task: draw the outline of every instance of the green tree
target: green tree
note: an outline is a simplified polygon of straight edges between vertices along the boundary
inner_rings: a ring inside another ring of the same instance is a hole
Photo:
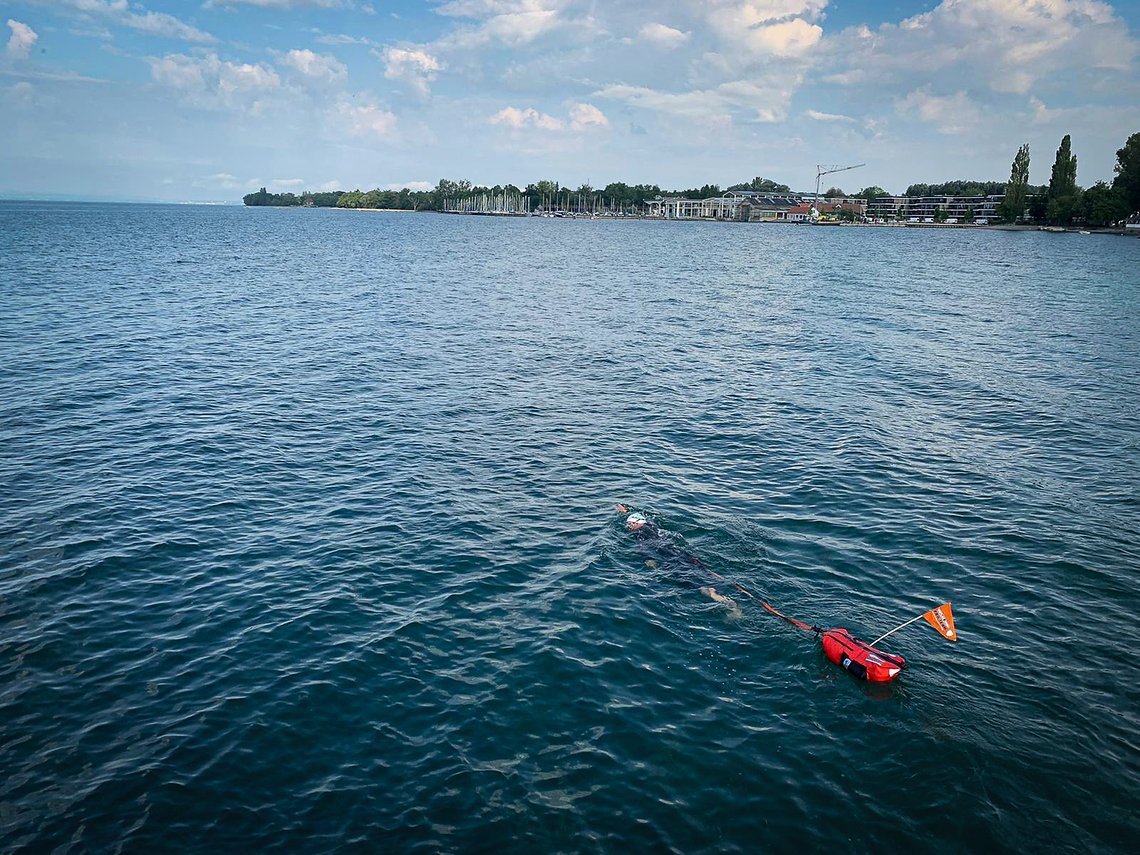
[[[790,186],[778,183],[773,180],[759,176],[757,176],[750,182],[728,186],[728,191],[751,191],[755,192],[777,194],[790,192]]]
[[[335,207],[338,203],[343,191],[330,191],[328,192],[307,192],[303,193],[301,198],[303,206],[322,207]]]
[[[975,210],[973,206],[968,206],[962,218],[962,222],[968,224],[972,224],[975,220]]]
[[[829,187],[822,195],[828,198],[845,198],[846,196],[843,190],[837,187]]]
[[[270,195],[264,186],[258,192],[247,194],[243,197],[243,203],[247,206],[265,206],[270,204],[269,199]]]
[[[628,203],[631,198],[631,188],[625,182],[612,182],[602,189],[602,193],[606,198],[614,200],[615,204],[621,204]]]
[[[1074,192],[1048,200],[1046,206],[1046,221],[1051,224],[1063,226],[1071,226],[1076,218],[1082,213],[1082,197],[1083,193],[1080,188],[1075,188]]]
[[[998,209],[999,216],[1003,221],[1013,223],[1023,218],[1025,213],[1030,161],[1030,153],[1029,144],[1025,143],[1019,149],[1012,163],[1010,178],[1005,189],[1005,195]]]
[[[1122,148],[1117,151],[1117,162],[1114,169],[1116,174],[1113,181],[1113,187],[1118,193],[1129,213],[1140,211],[1140,133],[1134,133],[1127,140]]]
[[[1072,154],[1070,135],[1066,134],[1063,138],[1057,152],[1047,193],[1046,208],[1046,220],[1052,224],[1067,226],[1071,224],[1079,206],[1079,189],[1076,182],[1077,158]]]
[[[304,199],[290,192],[282,193],[268,193],[263,186],[257,193],[248,194],[242,198],[246,206],[260,206],[293,207],[302,205]]]
[[[1062,139],[1056,154],[1049,185],[1050,195],[1057,195],[1067,193],[1076,183],[1077,158],[1072,154],[1071,145],[1071,136],[1067,133]]]
[[[942,195],[965,196],[997,195],[1004,192],[1006,186],[1003,182],[959,179],[936,184],[928,184],[922,183],[909,185],[904,195],[911,197],[936,196]]]
[[[944,223],[948,218],[947,210],[943,208],[939,208],[934,211],[933,219],[935,223]]]
[[[1103,181],[1099,181],[1083,192],[1081,203],[1081,215],[1086,224],[1095,228],[1110,226],[1127,217],[1130,210],[1122,195],[1116,188]]]
[[[884,188],[875,185],[864,188],[857,193],[855,197],[864,199],[869,202],[876,198],[884,197],[890,195]]]

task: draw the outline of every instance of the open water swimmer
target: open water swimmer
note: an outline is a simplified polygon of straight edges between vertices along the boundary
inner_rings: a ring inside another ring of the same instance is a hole
[[[673,582],[697,589],[704,595],[728,608],[733,617],[743,614],[735,600],[717,590],[715,586],[732,588],[756,602],[767,611],[795,627],[819,636],[825,657],[858,678],[871,682],[888,682],[896,679],[907,666],[903,656],[885,652],[875,647],[881,640],[923,618],[947,640],[958,641],[950,602],[946,603],[917,616],[881,635],[869,644],[856,637],[846,628],[825,629],[785,615],[740,585],[725,578],[708,567],[696,556],[678,546],[674,538],[640,512],[634,511],[624,504],[616,504],[615,511],[626,516],[624,526],[658,556]],[[652,567],[661,566],[656,559],[645,562]]]
[[[642,513],[634,511],[624,504],[617,504],[614,509],[620,514],[626,515],[625,528],[638,539],[646,551],[654,556],[646,561],[648,566],[664,571],[673,583],[693,589],[726,608],[730,616],[739,617],[742,613],[740,607],[733,598],[717,590],[718,586],[723,587],[727,580],[707,567],[697,556],[679,546],[674,536],[650,520]]]

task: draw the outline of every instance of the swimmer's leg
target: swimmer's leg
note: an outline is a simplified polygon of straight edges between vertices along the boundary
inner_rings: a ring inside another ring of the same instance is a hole
[[[700,592],[716,602],[725,606],[729,612],[735,615],[741,614],[741,610],[738,604],[730,597],[721,594],[711,587],[701,587]]]

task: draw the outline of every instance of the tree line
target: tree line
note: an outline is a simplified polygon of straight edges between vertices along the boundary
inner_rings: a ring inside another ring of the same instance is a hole
[[[1112,184],[1100,180],[1086,190],[1077,184],[1077,158],[1072,152],[1071,135],[1064,135],[1057,150],[1048,185],[1032,189],[1028,183],[1030,152],[1029,143],[1021,145],[1012,161],[1010,178],[1005,187],[1005,196],[998,210],[1002,220],[1009,223],[1027,222],[1066,227],[1079,224],[1097,228],[1117,224],[1140,210],[1140,133],[1133,133],[1116,153],[1117,158]]]
[[[1113,182],[1100,181],[1086,189],[1076,183],[1077,162],[1068,133],[1060,143],[1048,185],[1029,185],[1030,145],[1022,145],[1014,157],[1008,182],[956,180],[935,184],[916,183],[908,186],[905,196],[965,196],[1004,195],[998,216],[1007,223],[1025,222],[1063,226],[1078,224],[1101,227],[1118,223],[1140,209],[1140,133],[1134,133],[1118,151]],[[442,179],[432,190],[389,190],[268,193],[266,187],[242,197],[246,206],[370,208],[441,211],[449,201],[477,195],[508,195],[529,199],[529,211],[544,209],[640,211],[658,195],[708,199],[728,191],[749,191],[773,194],[791,193],[789,186],[761,176],[723,189],[715,183],[676,191],[663,190],[657,185],[614,182],[597,189],[586,183],[574,188],[547,179],[520,187],[510,184],[491,187],[473,185],[470,181]],[[869,201],[890,194],[879,186],[868,186],[854,196]],[[839,187],[828,188],[823,195],[830,198],[847,196]]]
[[[680,196],[694,198],[706,198],[726,192],[716,183],[675,191],[664,190],[657,184],[628,184],[616,181],[598,189],[586,183],[575,188],[550,180],[537,181],[522,188],[513,185],[477,186],[466,180],[441,179],[435,188],[428,190],[362,190],[294,193],[269,193],[265,187],[242,198],[246,206],[372,208],[402,210],[443,210],[446,201],[477,195],[515,195],[530,199],[530,211],[545,207],[565,207],[570,209],[599,206],[637,211],[658,196]],[[750,181],[728,186],[727,191],[750,191],[777,194],[791,192],[790,186],[759,176]]]
[[[246,206],[264,206],[287,207],[303,206],[312,207],[335,207],[343,194],[342,191],[322,192],[315,193],[307,191],[299,195],[290,192],[282,193],[269,193],[264,186],[259,191],[245,195],[242,200]]]

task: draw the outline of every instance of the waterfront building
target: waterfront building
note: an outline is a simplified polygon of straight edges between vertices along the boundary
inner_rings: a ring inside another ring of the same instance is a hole
[[[739,205],[739,219],[748,222],[778,222],[787,220],[789,211],[799,206],[802,202],[801,197],[794,195],[782,195],[764,194],[748,191],[732,191],[734,195],[740,198]]]
[[[794,194],[768,194],[751,191],[728,191],[721,196],[702,199],[692,199],[676,197],[659,197],[647,203],[649,216],[667,219],[701,219],[746,222],[774,222],[786,220],[788,211],[804,202],[802,197]]]
[[[786,219],[790,222],[806,222],[811,219],[811,214],[812,206],[805,202],[797,205],[789,209],[786,213]]]
[[[931,223],[942,221],[950,224],[971,222],[984,224],[998,220],[997,210],[1004,196],[1000,194],[972,196],[882,196],[866,202],[853,198],[815,198],[809,194],[774,194],[749,191],[728,191],[720,196],[698,199],[675,197],[658,197],[646,203],[648,216],[655,218],[685,220],[694,219],[745,222],[802,222],[811,220],[810,207],[816,206],[821,218],[829,220],[843,219],[845,214],[857,220],[866,219],[873,222],[892,222]]]
[[[867,218],[877,221],[904,220],[910,222],[934,222],[940,211],[945,212],[946,222],[989,221],[997,219],[997,209],[1004,196],[1004,194],[979,196],[927,196],[923,197],[891,196],[878,197],[870,201],[867,208]]]
[[[906,207],[910,197],[902,196],[882,196],[869,200],[867,207],[867,218],[876,221],[893,221],[906,218]]]
[[[862,199],[833,198],[819,200],[818,207],[818,213],[822,219],[833,220],[842,220],[847,213],[847,219],[862,220],[866,218],[866,204]]]

